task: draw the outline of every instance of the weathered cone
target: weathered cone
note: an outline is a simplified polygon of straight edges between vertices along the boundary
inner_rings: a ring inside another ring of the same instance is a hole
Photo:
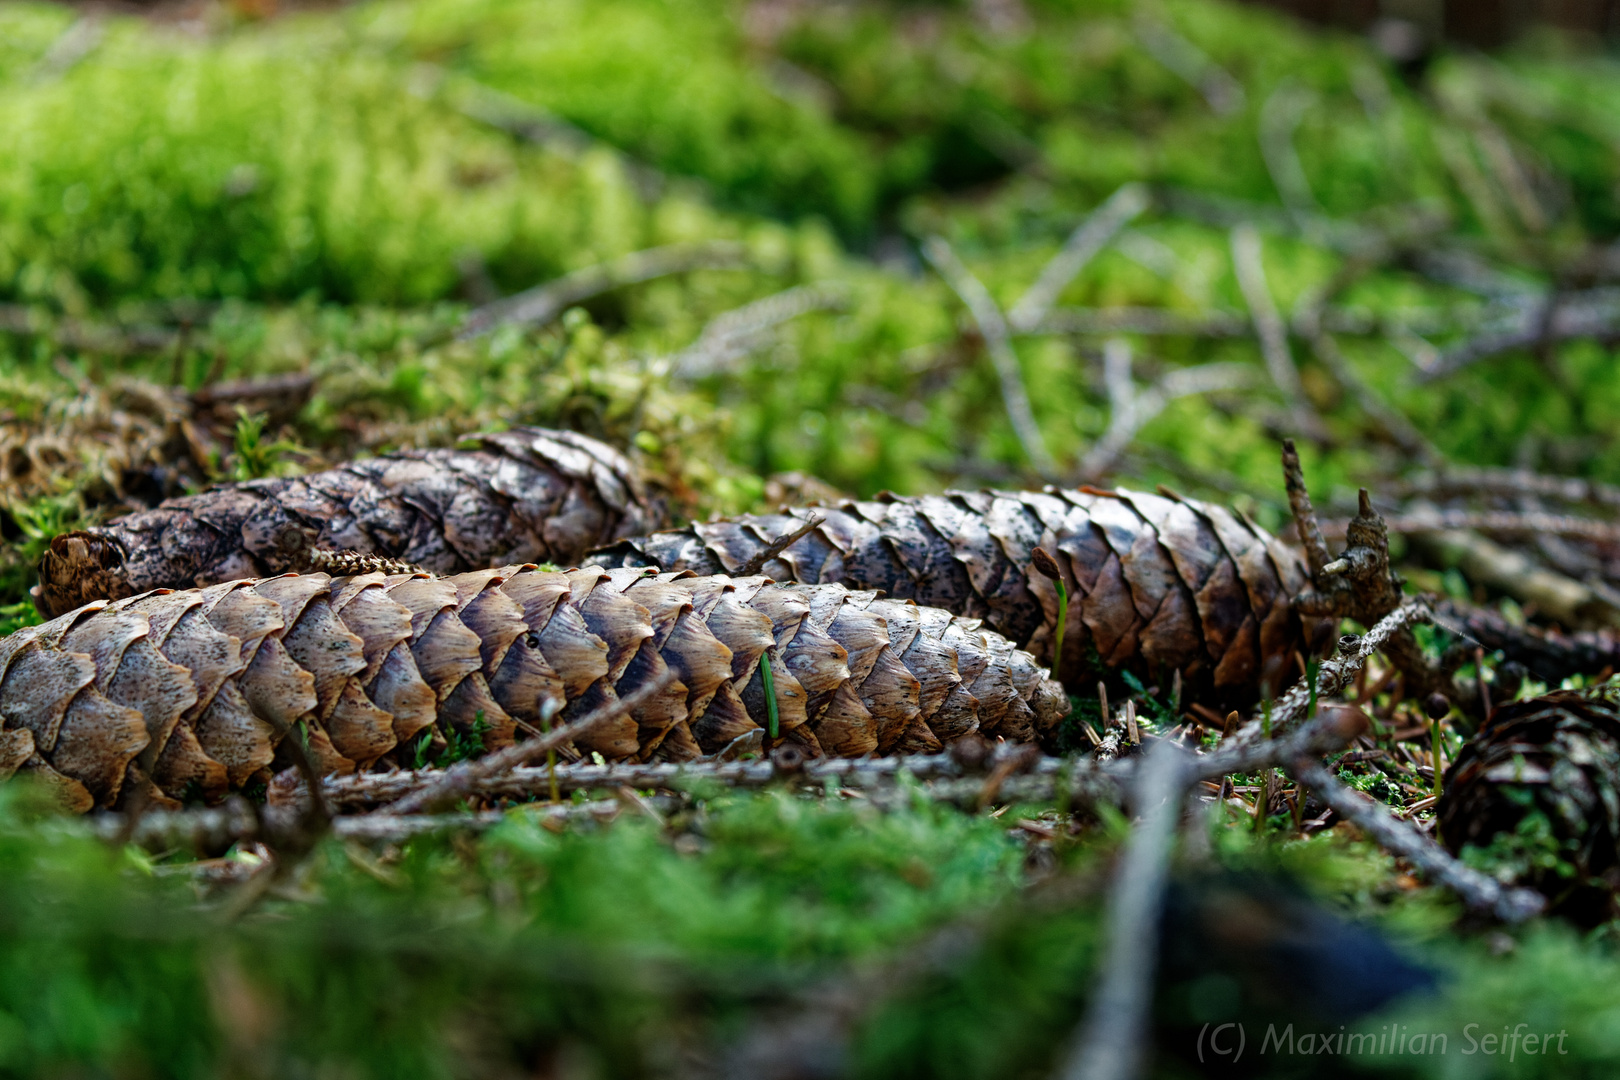
[[[529,561],[574,565],[591,547],[657,526],[661,520],[628,460],[608,445],[572,432],[521,428],[473,437],[474,448],[403,451],[309,475],[224,485],[86,530],[55,537],[41,563],[35,604],[50,618],[97,599],[120,599],[158,588],[186,588],[301,569],[298,556],[309,548],[352,550],[398,558],[442,574]]]
[[[758,568],[777,580],[844,583],[974,617],[1040,656],[1049,657],[1058,604],[1054,584],[1033,568],[1033,548],[1056,554],[1070,599],[1061,670],[1066,683],[1090,690],[1099,670],[1129,667],[1166,680],[1175,669],[1210,701],[1238,703],[1256,698],[1264,681],[1275,695],[1298,675],[1297,653],[1315,630],[1316,619],[1301,620],[1289,601],[1309,583],[1299,556],[1263,530],[1219,506],[1180,498],[1126,491],[1048,489],[1042,492],[950,492],[940,496],[894,496],[704,523],[622,541],[590,555],[589,562],[605,566],[655,566],[706,573],[733,572],[770,552],[771,543],[819,515],[826,520]]]
[[[436,739],[497,750],[540,722],[545,702],[565,702],[558,721],[565,722],[674,669],[678,678],[649,704],[580,738],[578,749],[613,759],[687,759],[720,752],[769,725],[760,658],[768,655],[778,709],[779,738],[812,754],[843,755],[933,750],[972,731],[1019,741],[1052,736],[1069,701],[1030,656],[970,619],[833,585],[779,587],[763,577],[735,578],[631,570],[547,572],[528,565],[445,577],[371,574],[348,578],[295,574],[97,603],[0,640],[0,779],[22,768],[49,782],[74,809],[115,805],[138,790],[158,801],[210,798],[270,777],[281,739],[298,728],[316,765],[327,774],[365,770],[391,755],[405,764]]]
[[[1438,813],[1440,836],[1454,855],[1469,847],[1492,850],[1500,870],[1547,895],[1554,910],[1584,925],[1597,925],[1620,914],[1615,891],[1620,888],[1620,684],[1610,682],[1587,690],[1555,692],[1498,707],[1446,772]]]

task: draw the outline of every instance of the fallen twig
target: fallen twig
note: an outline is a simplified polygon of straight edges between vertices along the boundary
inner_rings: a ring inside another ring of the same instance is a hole
[[[891,779],[903,770],[918,780],[964,776],[964,767],[949,753],[866,759],[819,758],[803,763],[801,768],[785,771],[771,760],[626,763],[599,765],[582,763],[559,765],[554,769],[517,767],[499,774],[474,777],[468,794],[489,798],[523,798],[548,793],[553,774],[560,792],[567,793],[579,790],[609,790],[625,786],[635,789],[676,789],[696,783],[716,783],[732,787],[759,787],[794,778],[816,786],[835,779],[842,786],[863,786]],[[330,777],[323,783],[328,799],[335,805],[351,808],[392,803],[437,781],[443,774],[438,769]],[[1034,772],[1056,774],[1062,759],[1044,757],[1030,767]]]
[[[1364,414],[1379,427],[1392,443],[1405,453],[1422,462],[1439,463],[1444,457],[1405,415],[1378,396],[1357,374],[1330,334],[1318,323],[1308,328],[1307,339],[1311,344],[1313,353],[1339,384],[1353,396]]]
[[[982,282],[970,272],[943,237],[931,236],[922,245],[923,254],[963,302],[979,329],[998,375],[1004,408],[1029,461],[1040,474],[1049,478],[1055,474],[1055,466],[1034,417],[1017,358],[1011,344],[1009,327],[999,307]]]
[[[1416,623],[1433,621],[1433,615],[1425,603],[1414,601],[1404,604],[1383,618],[1365,636],[1341,639],[1339,653],[1334,659],[1323,661],[1318,668],[1314,698],[1320,702],[1340,692],[1352,683],[1357,675],[1373,655],[1390,647]],[[1270,723],[1274,734],[1286,731],[1306,713],[1313,696],[1312,688],[1302,679],[1271,707]],[[1242,746],[1260,738],[1262,719],[1257,715],[1238,733],[1236,746]]]
[[[737,570],[733,576],[738,577],[748,577],[759,573],[766,564],[780,555],[790,547],[825,522],[825,516],[818,514],[813,514],[796,528],[786,532],[776,538],[758,552]]]
[[[1427,533],[1449,530],[1467,530],[1518,537],[1555,536],[1601,544],[1620,544],[1620,524],[1573,516],[1531,512],[1479,511],[1440,509],[1423,509],[1401,516],[1388,517],[1384,520],[1390,532],[1404,534]],[[1330,522],[1324,528],[1325,534],[1342,536],[1346,526],[1341,522]]]
[[[736,361],[759,348],[762,340],[777,326],[810,312],[839,309],[848,302],[847,289],[838,282],[797,286],[716,316],[706,324],[695,342],[669,360],[669,369],[673,375],[683,378],[698,378],[723,371]]]
[[[574,304],[617,288],[675,274],[704,269],[734,269],[746,266],[750,260],[744,244],[728,241],[714,241],[696,244],[678,244],[630,253],[610,261],[582,268],[552,281],[471,311],[456,335],[462,340],[478,337],[506,325],[535,326],[547,323]]]
[[[1429,382],[1448,376],[1479,361],[1518,349],[1579,338],[1610,338],[1620,334],[1620,290],[1605,288],[1540,298],[1535,304],[1520,304],[1514,314],[1502,322],[1443,352],[1435,364],[1420,374],[1422,381]]]
[[[1143,427],[1159,415],[1172,400],[1182,397],[1239,388],[1254,383],[1251,368],[1239,363],[1210,363],[1187,368],[1172,369],[1144,391],[1137,392],[1131,377],[1131,351],[1128,343],[1118,338],[1107,341],[1104,348],[1105,379],[1110,400],[1110,423],[1102,438],[1087,452],[1078,470],[1085,482],[1094,482],[1104,477]]]
[[[1007,323],[1014,332],[1029,333],[1039,327],[1063,290],[1084,268],[1126,225],[1151,206],[1151,195],[1143,184],[1132,182],[1123,185],[1089,215],[1070,235],[1062,248],[1046,265],[1037,279],[1007,313]]]
[[[289,838],[298,835],[297,811],[286,807],[253,808],[241,800],[233,800],[219,808],[195,808],[177,811],[151,810],[134,822],[126,814],[103,814],[85,820],[97,838],[112,843],[130,843],[149,851],[185,850],[195,852],[225,852],[232,844],[262,842],[272,851],[284,850]],[[342,816],[334,818],[330,834],[338,839],[370,843],[392,843],[439,832],[488,830],[511,818],[507,811],[484,811],[475,813],[411,814],[372,813]],[[617,799],[600,799],[554,805],[530,804],[521,811],[534,820],[611,822],[623,811],[622,801]]]
[[[1526,554],[1502,546],[1474,532],[1457,529],[1435,529],[1410,532],[1414,544],[1441,565],[1458,567],[1469,580],[1506,593],[1524,604],[1534,604],[1542,615],[1573,629],[1599,625],[1620,626],[1620,611],[1600,592],[1579,581],[1542,566]]]
[[[1392,486],[1394,495],[1404,498],[1419,496],[1445,497],[1461,495],[1550,498],[1573,504],[1591,504],[1620,509],[1620,487],[1588,479],[1540,474],[1528,470],[1447,465],[1443,468],[1398,482]]]
[[[570,742],[602,723],[634,711],[658,695],[678,678],[674,669],[667,669],[625,697],[602,705],[576,720],[541,736],[520,742],[496,753],[457,764],[424,787],[401,798],[388,808],[395,814],[416,813],[451,804],[473,793],[480,782],[509,771]]]
[[[1339,815],[1357,826],[1369,837],[1390,852],[1408,859],[1431,879],[1455,892],[1470,910],[1491,915],[1507,923],[1520,923],[1542,912],[1547,901],[1537,892],[1520,888],[1508,889],[1492,878],[1465,866],[1409,823],[1400,821],[1369,797],[1345,787],[1318,761],[1305,757],[1288,765],[1289,771]]]
[[[1288,344],[1288,330],[1278,310],[1266,280],[1259,234],[1252,224],[1245,223],[1234,227],[1230,234],[1230,246],[1235,274],[1251,316],[1269,374],[1291,411],[1293,420],[1300,430],[1315,437],[1320,435],[1322,426],[1305,399],[1302,383]]]
[[[1157,61],[1199,91],[1213,112],[1222,117],[1230,116],[1242,110],[1246,102],[1246,95],[1242,84],[1197,46],[1165,22],[1138,10],[1133,22],[1135,34],[1145,50]]]
[[[1148,1016],[1157,965],[1159,924],[1169,872],[1170,850],[1189,778],[1185,752],[1163,743],[1148,754],[1133,787],[1133,801],[1140,818],[1133,829],[1109,896],[1107,946],[1100,982],[1060,1074],[1065,1080],[1129,1080],[1140,1073],[1147,1037]]]
[[[1315,220],[1320,214],[1320,207],[1314,195],[1293,142],[1294,135],[1305,114],[1318,101],[1315,93],[1294,79],[1285,77],[1262,104],[1259,117],[1258,136],[1262,157],[1280,197],[1303,232],[1309,235],[1314,231]]]
[[[1584,632],[1564,634],[1533,626],[1516,626],[1494,609],[1441,600],[1434,604],[1436,624],[1467,641],[1475,642],[1489,652],[1502,651],[1504,660],[1521,664],[1539,681],[1555,687],[1564,679],[1577,674],[1595,675],[1606,669],[1620,670],[1620,640],[1607,633]]]

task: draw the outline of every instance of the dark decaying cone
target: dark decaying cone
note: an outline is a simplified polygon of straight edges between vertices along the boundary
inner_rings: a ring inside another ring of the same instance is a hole
[[[394,557],[442,574],[529,561],[573,565],[592,547],[662,523],[629,461],[608,445],[575,433],[532,428],[472,436],[473,448],[402,451],[308,475],[231,484],[166,502],[99,527],[55,537],[41,563],[35,604],[50,618],[97,599],[120,599],[158,588],[186,588],[301,569],[300,553],[311,548],[350,550]]]
[[[407,762],[424,740],[482,732],[483,750],[498,749],[541,722],[543,702],[564,701],[559,723],[582,715],[674,670],[678,680],[638,711],[580,736],[577,749],[613,759],[692,759],[758,740],[768,721],[760,658],[768,654],[778,708],[779,737],[811,753],[838,756],[931,750],[971,732],[1014,740],[1050,740],[1070,704],[1030,655],[966,618],[834,585],[777,586],[765,578],[700,577],[638,570],[546,572],[527,565],[444,577],[372,574],[349,578],[294,574],[94,604],[0,640],[0,778],[30,770],[77,810],[116,805],[140,791],[156,800],[210,798],[270,777],[282,735],[302,724],[312,760],[326,774],[365,770],[387,757]]]
[[[1505,865],[1516,866],[1526,883],[1549,896],[1555,910],[1585,925],[1596,925],[1620,914],[1615,891],[1620,888],[1620,689],[1620,684],[1612,681],[1595,688],[1559,691],[1498,707],[1446,772],[1438,813],[1441,838],[1454,854],[1469,846],[1486,849],[1496,840]]]
[[[872,589],[976,618],[1040,656],[1048,656],[1058,601],[1053,584],[1033,569],[1031,551],[1038,546],[1056,555],[1070,598],[1061,671],[1067,683],[1090,692],[1096,680],[1095,658],[1108,668],[1131,667],[1160,678],[1177,669],[1213,702],[1253,701],[1264,681],[1275,694],[1300,673],[1296,656],[1317,629],[1315,619],[1302,621],[1289,602],[1309,581],[1300,557],[1265,531],[1222,507],[1187,499],[1127,491],[1049,490],[1042,492],[950,492],[940,496],[892,496],[701,524],[618,542],[587,560],[601,566],[656,566],[705,573],[733,572],[818,514],[824,522],[759,568],[777,580],[832,582]]]

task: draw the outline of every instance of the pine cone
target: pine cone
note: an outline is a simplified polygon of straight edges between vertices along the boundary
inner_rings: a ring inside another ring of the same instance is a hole
[[[589,548],[660,524],[660,513],[649,501],[630,462],[606,444],[572,432],[519,428],[475,437],[477,449],[403,451],[309,475],[225,485],[114,520],[107,525],[54,538],[41,563],[35,602],[44,616],[54,617],[96,599],[120,599],[158,588],[188,588],[308,568],[301,555],[311,547],[381,554],[445,574],[529,561],[574,565]]]
[[[407,764],[424,739],[480,740],[482,750],[498,749],[540,721],[542,702],[563,701],[563,723],[674,669],[679,678],[651,703],[579,740],[579,749],[614,759],[688,759],[718,752],[768,724],[760,658],[768,653],[779,713],[779,737],[815,754],[843,756],[931,750],[971,732],[1018,741],[1051,737],[1070,704],[1029,655],[967,618],[834,585],[778,586],[761,577],[733,579],[636,570],[544,572],[529,565],[437,578],[426,575],[287,575],[96,603],[0,641],[0,779],[22,767],[52,784],[75,810],[114,805],[136,789],[163,803],[198,796],[211,799],[269,776],[283,735],[302,724],[312,760],[326,773],[353,773],[390,758]]]
[[[1620,914],[1615,891],[1620,888],[1620,684],[1611,682],[1587,690],[1555,692],[1498,707],[1445,773],[1442,798],[1437,808],[1440,836],[1455,855],[1467,847],[1488,850],[1499,874],[1516,877],[1549,897],[1553,909],[1581,924],[1595,926]]]
[[[1089,689],[1102,668],[1133,667],[1156,679],[1177,670],[1209,699],[1237,704],[1256,699],[1264,681],[1275,695],[1299,673],[1295,653],[1324,629],[1296,614],[1289,602],[1309,581],[1301,558],[1265,531],[1219,506],[1176,497],[1085,489],[1036,492],[949,492],[941,496],[893,496],[706,523],[623,541],[594,553],[587,561],[602,566],[656,566],[705,573],[735,572],[815,515],[826,517],[818,527],[759,568],[777,581],[840,582],[974,617],[1040,656],[1049,657],[1058,599],[1053,583],[1032,569],[1032,550],[1039,545],[1057,558],[1070,599],[1061,671],[1069,685]]]

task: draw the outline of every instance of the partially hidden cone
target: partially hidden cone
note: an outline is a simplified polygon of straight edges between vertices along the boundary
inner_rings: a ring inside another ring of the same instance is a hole
[[[524,562],[575,565],[589,548],[662,525],[661,511],[647,495],[632,464],[616,450],[584,435],[538,428],[517,428],[468,438],[467,448],[402,451],[304,476],[223,485],[114,520],[105,525],[55,537],[41,562],[35,601],[42,614],[52,618],[96,599],[121,599],[159,588],[191,588],[237,579],[311,568],[298,560],[307,550],[343,550],[394,558],[443,574]]]
[[[519,565],[452,576],[291,574],[96,603],[0,640],[0,777],[30,771],[77,811],[125,804],[136,792],[161,804],[213,798],[269,777],[288,762],[279,743],[296,729],[322,773],[350,773],[394,760],[408,765],[417,748],[451,736],[497,750],[540,723],[546,702],[563,703],[558,722],[571,720],[673,669],[678,679],[635,713],[580,736],[576,749],[614,759],[692,760],[760,736],[768,717],[760,665],[768,655],[779,713],[779,738],[817,756],[929,751],[970,733],[1016,740],[1051,740],[1070,701],[1030,655],[968,618],[831,584],[779,586],[766,579],[596,569],[550,572]]]
[[[1033,566],[1037,546],[1054,556],[1070,597],[1061,671],[1069,686],[1090,690],[1102,669],[1130,668],[1166,681],[1176,669],[1205,700],[1236,705],[1254,701],[1265,686],[1275,696],[1301,673],[1304,652],[1329,629],[1295,611],[1290,601],[1309,583],[1308,572],[1297,553],[1251,522],[1222,507],[1185,498],[1128,491],[1046,489],[1040,492],[962,491],[923,497],[894,496],[736,517],[628,539],[594,553],[588,561],[602,566],[647,566],[711,574],[737,571],[816,515],[826,520],[759,567],[776,581],[839,582],[852,588],[873,589],[975,618],[1047,659],[1059,603],[1053,583]]]
[[[1559,691],[1498,706],[1445,772],[1437,813],[1440,838],[1455,855],[1470,847],[1491,855],[1498,871],[1509,873],[1550,898],[1552,910],[1582,925],[1596,926],[1620,915],[1620,683],[1611,681],[1592,688]]]

